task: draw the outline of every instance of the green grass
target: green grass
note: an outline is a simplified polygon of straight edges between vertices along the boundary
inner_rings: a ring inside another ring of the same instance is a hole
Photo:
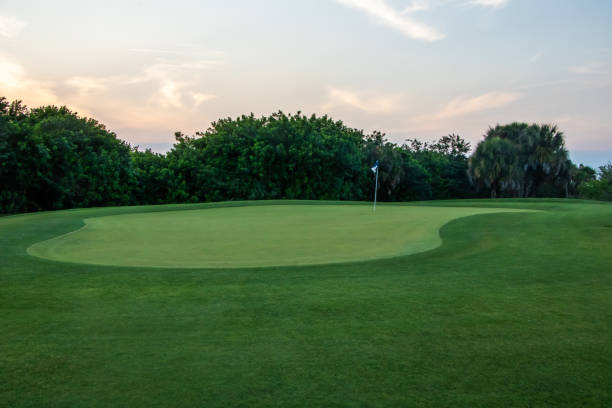
[[[60,262],[30,256],[26,250],[35,244],[81,228],[85,219],[148,212],[163,216],[164,212],[245,205],[254,210],[259,203],[91,209],[1,217],[0,227],[0,407],[99,407],[342,406],[505,407],[566,406],[607,407],[612,405],[612,204],[559,200],[468,200],[418,203],[425,211],[441,206],[448,212],[467,207],[539,210],[527,213],[494,213],[457,218],[441,228],[442,245],[433,250],[410,255],[362,262],[310,266],[202,269],[103,266]],[[386,207],[411,212],[400,205]]]
[[[258,206],[203,209],[187,211],[147,212],[142,213],[88,218],[84,220],[85,227],[36,244],[27,249],[29,254],[47,259],[89,264],[160,267],[251,267],[320,264],[365,260],[411,254],[432,249],[440,245],[439,229],[449,221],[463,216],[513,210],[506,209],[380,206],[375,214],[369,205],[264,205]]]

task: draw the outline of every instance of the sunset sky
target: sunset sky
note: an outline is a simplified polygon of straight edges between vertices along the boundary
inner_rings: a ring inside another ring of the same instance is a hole
[[[190,134],[207,128],[214,119],[254,112],[257,116],[277,111],[328,114],[352,127],[386,132],[390,140],[401,143],[406,137],[431,140],[454,131],[475,144],[490,125],[515,121],[555,123],[563,130],[573,159],[596,167],[612,158],[612,0],[254,0],[184,1],[19,1],[0,1],[0,96],[22,99],[30,107],[46,104],[66,105],[84,115],[95,117],[129,143],[163,152],[171,146],[175,130]]]

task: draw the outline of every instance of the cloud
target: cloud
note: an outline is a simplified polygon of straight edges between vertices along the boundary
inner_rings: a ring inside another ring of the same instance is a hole
[[[196,108],[200,106],[201,104],[205,102],[216,98],[216,95],[212,94],[206,94],[198,92],[193,92],[190,94],[194,102],[194,107]]]
[[[512,92],[491,92],[479,96],[468,98],[462,97],[456,98],[447,104],[444,108],[434,115],[434,118],[439,119],[446,119],[483,111],[502,107],[507,105],[520,99],[522,95],[520,93]]]
[[[154,48],[131,48],[126,51],[128,51],[134,53],[155,54],[175,54],[178,52],[175,50],[166,49]]]
[[[166,107],[182,108],[184,105],[184,95],[186,90],[192,88],[195,84],[194,74],[196,76],[199,71],[218,65],[218,61],[201,60],[192,62],[179,64],[160,63],[155,64],[145,69],[143,77],[135,79],[136,82],[141,81],[157,81],[159,85],[158,91],[148,101]],[[192,98],[196,107],[206,100],[214,98],[214,95],[208,95],[201,93],[196,93],[201,97]],[[202,98],[201,95],[206,95],[208,98]]]
[[[35,106],[51,104],[58,104],[58,99],[55,93],[53,82],[40,81],[30,77],[21,65],[8,57],[0,55],[0,88],[2,91],[2,95],[10,99],[18,99],[22,100],[29,106]]]
[[[79,93],[83,94],[87,94],[104,92],[108,87],[108,85],[111,79],[107,78],[88,77],[76,76],[78,77],[73,77],[67,80],[66,84],[73,88],[77,89]]]
[[[13,16],[8,17],[4,16],[0,16],[0,36],[7,38],[13,38],[18,36],[26,25],[26,24],[17,18]]]
[[[540,59],[543,54],[542,52],[537,52],[539,53],[534,54],[529,60],[530,63],[534,63],[538,60]]]
[[[515,92],[491,92],[471,97],[456,97],[439,109],[431,108],[421,114],[412,116],[407,112],[399,118],[395,128],[391,127],[386,129],[390,133],[398,133],[415,137],[421,137],[426,134],[434,137],[441,132],[458,131],[464,132],[466,128],[470,128],[470,132],[479,129],[472,126],[480,126],[484,128],[489,124],[494,123],[499,120],[500,112],[489,112],[495,109],[504,107],[520,99],[522,94]]]
[[[219,65],[220,61],[206,60],[197,60],[184,63],[175,63],[157,62],[143,69],[141,73],[133,75],[122,75],[102,77],[94,77],[76,76],[64,81],[69,87],[76,90],[78,95],[82,99],[86,99],[93,94],[111,94],[125,91],[127,89],[141,87],[148,96],[145,102],[150,106],[156,106],[165,108],[180,109],[187,107],[196,108],[207,101],[216,97],[212,94],[192,91],[193,87],[198,87],[200,71]]]
[[[396,10],[385,0],[335,0],[341,4],[362,11],[374,18],[380,23],[398,31],[410,38],[425,41],[431,42],[443,39],[447,36],[434,28],[411,17],[414,13],[432,8],[432,6],[445,6],[449,5],[462,6],[462,5],[498,8],[507,4],[510,0],[447,0],[443,1],[427,0],[414,0],[406,7],[400,11]]]
[[[428,9],[430,5],[428,0],[413,0],[411,4],[402,11],[401,14],[407,14]]]
[[[181,89],[187,84],[185,83],[173,78],[168,71],[157,64],[146,69],[143,81],[156,81],[159,83],[157,91],[148,101],[154,104],[158,104],[164,107],[182,108],[183,106]]]
[[[96,118],[114,129],[120,129],[125,132],[128,138],[144,129],[155,130],[159,135],[170,130],[200,123],[204,114],[204,104],[218,97],[213,93],[205,91],[208,70],[223,64],[222,60],[203,59],[187,60],[175,62],[176,58],[171,62],[163,59],[159,59],[130,74],[103,76],[76,76],[69,78],[63,82],[60,94],[63,101],[68,101],[93,110]]]
[[[353,91],[331,87],[328,90],[328,100],[323,107],[323,111],[328,111],[338,107],[347,107],[369,113],[380,114],[386,114],[391,113],[397,110],[399,102],[399,95],[384,96],[376,95],[363,96]]]
[[[422,9],[427,8],[427,2],[421,1],[413,2],[411,7],[406,8],[401,12],[394,9],[384,0],[335,0],[341,4],[360,10],[373,17],[380,23],[385,25],[398,31],[410,38],[431,42],[442,39],[446,36],[431,27],[415,20],[408,15]]]
[[[223,62],[216,60],[197,60],[184,63],[176,63],[158,62],[144,69],[142,74],[126,78],[116,78],[114,79],[127,85],[132,85],[142,83],[157,83],[156,91],[147,101],[151,104],[174,108],[178,109],[183,108],[186,101],[186,91],[197,85],[199,75],[201,71],[218,66]],[[205,99],[199,98],[192,98],[196,106],[201,104],[206,100],[212,99],[213,95],[205,94],[209,97]]]
[[[490,7],[500,7],[506,5],[508,2],[508,0],[470,0],[469,3],[473,5],[485,6]]]
[[[589,64],[586,64],[569,67],[570,72],[581,75],[603,75],[608,74],[612,71],[605,64],[597,63],[593,63]]]

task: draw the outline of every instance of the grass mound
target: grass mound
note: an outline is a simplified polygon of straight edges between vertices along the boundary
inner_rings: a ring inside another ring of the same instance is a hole
[[[358,261],[411,254],[432,249],[440,245],[439,228],[451,220],[469,215],[516,211],[508,209],[380,206],[375,214],[370,206],[358,205],[271,205],[179,211],[154,212],[87,218],[83,228],[31,246],[27,251],[32,255],[52,260],[92,264],[160,267],[251,267],[320,264]]]

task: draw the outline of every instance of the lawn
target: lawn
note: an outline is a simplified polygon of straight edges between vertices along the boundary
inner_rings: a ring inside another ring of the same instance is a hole
[[[439,246],[441,242],[438,231],[443,225],[456,218],[483,213],[518,211],[506,209],[429,207],[419,206],[380,206],[375,213],[370,205],[260,205],[244,207],[230,207],[142,213],[86,218],[84,228],[32,245],[27,251],[32,255],[52,260],[103,265],[163,267],[241,267],[305,265],[360,261],[422,252]]]
[[[321,202],[263,202],[87,209],[0,217],[0,405],[15,407],[82,407],[361,406],[485,407],[498,406],[612,406],[612,205],[585,200],[472,200],[381,205],[373,215],[368,205]],[[317,265],[289,266],[291,258],[300,263]]]

